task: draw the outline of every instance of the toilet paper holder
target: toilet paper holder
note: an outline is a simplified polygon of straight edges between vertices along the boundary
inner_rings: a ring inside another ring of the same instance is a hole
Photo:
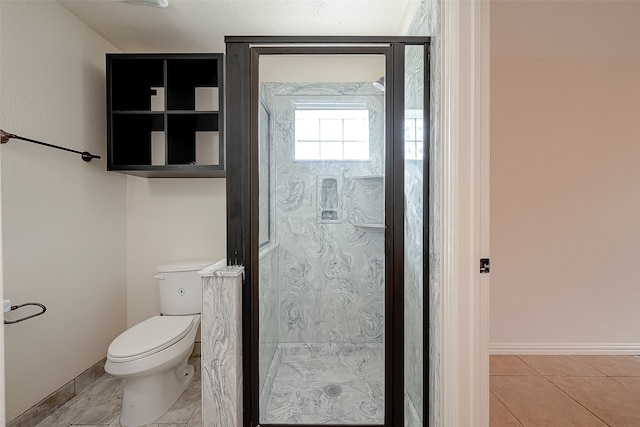
[[[8,321],[10,320],[4,320],[4,324],[13,324],[42,315],[46,311],[46,307],[43,304],[34,302],[25,303],[11,306],[9,311],[13,311],[21,308],[27,306],[36,306],[40,307],[41,311],[21,318],[14,320]]]

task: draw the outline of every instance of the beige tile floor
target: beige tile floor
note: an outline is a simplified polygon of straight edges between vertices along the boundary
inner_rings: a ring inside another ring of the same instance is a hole
[[[121,427],[120,418],[123,389],[123,380],[105,374],[48,417],[35,426],[38,427],[67,427],[71,426],[96,427]],[[195,367],[194,379],[174,405],[159,419],[147,426],[149,427],[202,427],[200,357],[191,357],[189,363]]]
[[[640,356],[527,356],[492,355],[490,359],[490,427],[508,427],[513,426],[536,427],[604,426],[619,427],[640,427]]]

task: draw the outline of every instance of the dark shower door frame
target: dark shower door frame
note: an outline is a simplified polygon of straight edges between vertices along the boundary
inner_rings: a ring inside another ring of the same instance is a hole
[[[258,324],[259,316],[258,296],[259,262],[258,209],[259,204],[258,157],[259,56],[283,54],[379,54],[385,55],[385,262],[385,411],[384,427],[400,427],[404,424],[404,167],[405,45],[423,45],[425,50],[424,121],[424,180],[423,203],[428,207],[429,193],[429,119],[430,113],[429,72],[429,37],[340,37],[226,36],[226,100],[227,216],[227,259],[229,264],[243,265],[245,269],[242,294],[243,362],[243,427],[283,427],[287,424],[259,424]],[[423,278],[425,285],[423,295],[423,348],[428,354],[428,263],[429,227],[427,207],[424,212]],[[423,419],[428,420],[428,376],[430,359],[427,355],[423,381],[425,393]],[[322,427],[308,424],[292,424],[298,427]],[[354,427],[350,425],[332,424],[333,427]],[[378,423],[359,427],[381,427]]]

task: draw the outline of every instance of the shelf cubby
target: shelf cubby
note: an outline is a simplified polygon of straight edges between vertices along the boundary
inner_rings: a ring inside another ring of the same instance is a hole
[[[147,177],[220,177],[225,175],[223,93],[223,54],[107,54],[107,58],[108,170]]]

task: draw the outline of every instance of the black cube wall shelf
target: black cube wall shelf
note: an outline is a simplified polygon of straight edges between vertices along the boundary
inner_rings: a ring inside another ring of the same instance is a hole
[[[224,119],[223,54],[106,54],[107,89],[107,170],[145,177],[225,177]]]

